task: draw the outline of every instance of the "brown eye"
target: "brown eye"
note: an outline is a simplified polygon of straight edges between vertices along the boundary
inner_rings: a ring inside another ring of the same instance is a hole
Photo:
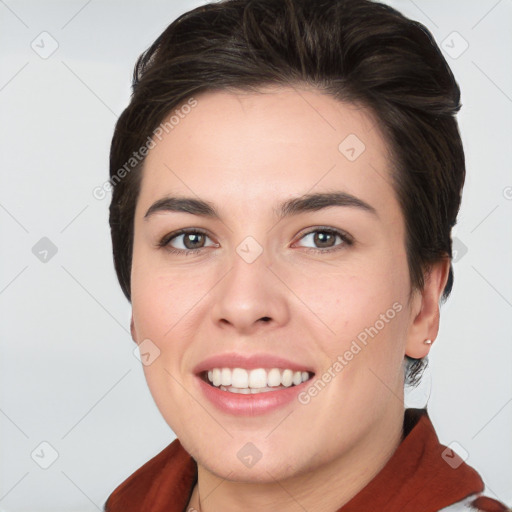
[[[336,235],[335,235],[331,233],[321,231],[319,232],[314,233],[313,240],[316,245],[322,247],[331,247],[335,244],[336,240]]]
[[[187,233],[179,236],[183,236],[183,245],[188,249],[195,249],[200,248],[205,239],[205,235],[197,233]]]
[[[352,245],[352,239],[346,234],[340,231],[332,229],[327,229],[316,229],[307,233],[301,237],[300,241],[306,241],[309,245],[301,245],[317,252],[327,252],[330,250],[337,250],[337,249],[347,245]]]
[[[207,246],[206,243],[209,238],[206,234],[201,231],[190,229],[192,230],[181,230],[177,232],[169,234],[160,241],[159,246],[164,247],[172,252],[184,254],[195,251],[199,252],[200,250],[209,246],[214,246],[217,244],[211,243]]]

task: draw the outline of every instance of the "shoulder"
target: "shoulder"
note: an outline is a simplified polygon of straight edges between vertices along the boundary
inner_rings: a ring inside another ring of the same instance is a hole
[[[137,510],[137,506],[141,506],[150,495],[151,490],[168,470],[169,463],[178,471],[189,463],[190,456],[186,453],[177,438],[173,442],[139,468],[121,483],[111,494],[106,501],[104,509],[107,512]]]
[[[512,509],[507,508],[503,503],[479,494],[470,496],[465,499],[440,510],[439,512],[510,512]]]

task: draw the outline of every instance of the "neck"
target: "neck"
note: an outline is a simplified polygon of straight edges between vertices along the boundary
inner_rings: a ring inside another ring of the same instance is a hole
[[[198,464],[198,482],[192,493],[187,512],[215,512],[221,510],[225,512],[276,510],[283,512],[295,512],[299,510],[307,510],[311,512],[331,512],[336,511],[351,499],[373,479],[389,460],[401,442],[403,433],[403,407],[398,414],[390,415],[377,425],[355,446],[338,458],[313,470],[306,470],[300,474],[280,481],[248,483],[227,480],[211,472],[206,468]]]

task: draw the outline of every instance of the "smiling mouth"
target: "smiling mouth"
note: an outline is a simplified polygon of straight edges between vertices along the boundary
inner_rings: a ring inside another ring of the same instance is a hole
[[[230,393],[249,394],[255,394],[276,391],[299,385],[311,379],[315,374],[307,371],[294,371],[290,369],[272,368],[267,369],[261,368],[248,370],[243,368],[224,368],[213,368],[207,371],[201,372],[200,377],[211,386]]]

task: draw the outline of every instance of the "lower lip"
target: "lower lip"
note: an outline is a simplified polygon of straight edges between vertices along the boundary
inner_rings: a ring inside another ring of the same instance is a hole
[[[305,387],[310,384],[311,379],[298,385],[273,391],[254,394],[243,394],[224,391],[207,383],[200,377],[198,377],[200,387],[205,396],[212,404],[225,413],[242,416],[254,416],[270,412],[292,402]]]

